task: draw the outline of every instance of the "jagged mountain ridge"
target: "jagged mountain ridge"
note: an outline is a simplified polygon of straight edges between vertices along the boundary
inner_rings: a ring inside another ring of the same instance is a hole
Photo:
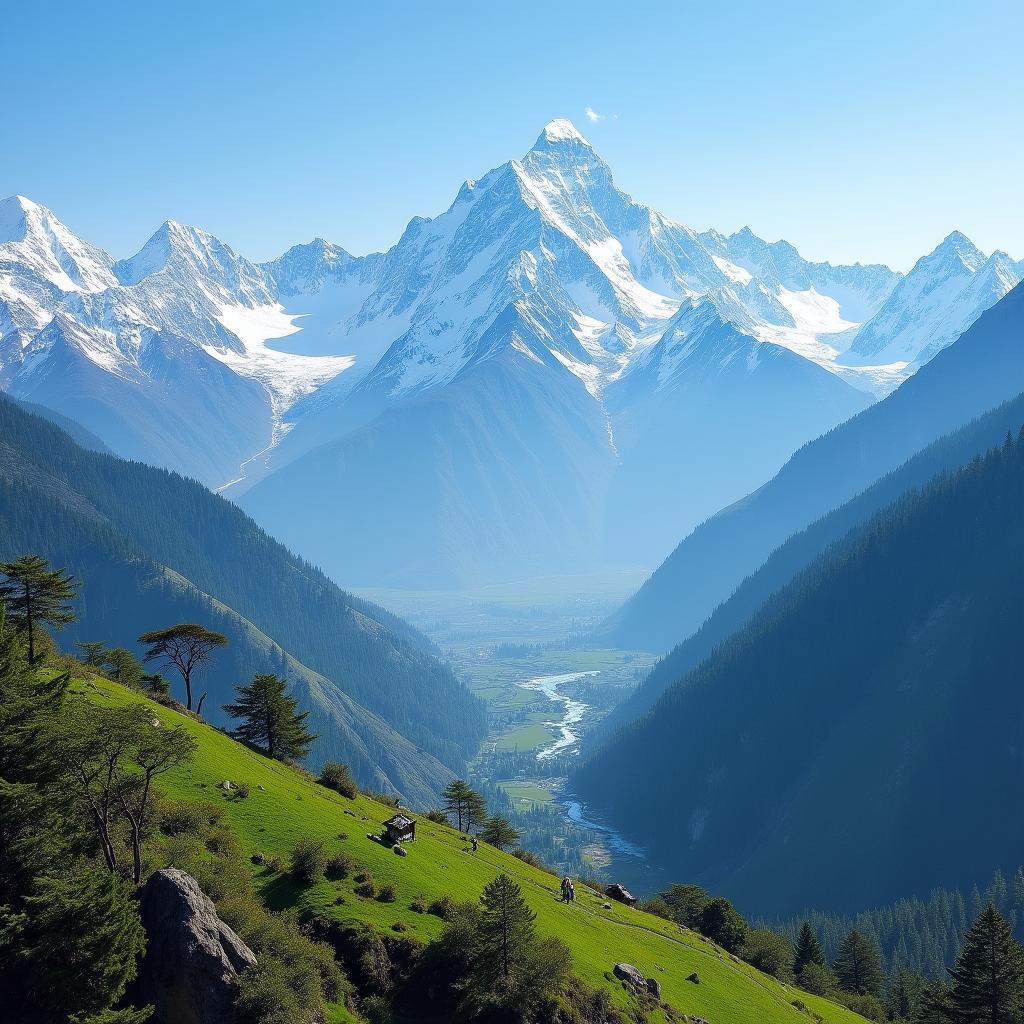
[[[723,509],[690,533],[642,586],[599,630],[606,643],[665,652],[694,634],[721,603],[781,545],[821,517],[843,505],[942,436],[956,430],[1024,391],[1024,285],[1018,285],[892,395],[798,450],[774,478],[733,505]]]
[[[730,236],[695,232],[632,200],[615,187],[609,168],[569,121],[551,121],[528,154],[463,185],[450,209],[432,220],[415,217],[392,250],[359,258],[324,240],[294,247],[270,264],[254,265],[202,230],[167,221],[136,256],[117,262],[75,238],[50,212],[18,197],[3,203],[4,238],[17,236],[19,219],[51,225],[25,237],[38,252],[30,260],[0,245],[0,380],[16,398],[69,410],[116,452],[193,475],[236,496],[323,445],[341,445],[382,416],[401,447],[399,420],[423,421],[405,408],[434,392],[442,405],[456,406],[478,368],[499,361],[482,375],[492,382],[507,370],[520,386],[561,395],[565,421],[587,421],[601,485],[567,497],[555,518],[600,521],[595,533],[568,545],[598,558],[656,560],[692,525],[771,476],[796,446],[860,410],[896,376],[836,362],[861,324],[887,300],[900,276],[881,266],[836,267],[804,261],[788,242],[765,243],[747,229]],[[707,345],[681,350],[691,370],[666,382],[647,368],[678,340],[674,317],[687,305],[702,306],[716,330],[700,332]],[[657,515],[653,533],[622,522],[635,502],[652,508],[648,466],[669,457],[658,469],[681,478],[682,507]],[[535,494],[539,483],[530,465],[498,463],[495,492]],[[310,499],[322,503],[366,489],[366,479],[307,481]],[[785,410],[786,416],[725,426],[705,411],[730,404],[736,409]],[[740,348],[768,345],[739,375],[733,357],[707,358],[737,340]],[[734,458],[744,471],[706,486],[693,472]],[[444,439],[431,480],[442,484],[460,439]],[[480,521],[443,498],[429,514]],[[259,517],[267,490],[257,486],[245,504]],[[525,536],[498,559],[514,565],[530,539]],[[285,538],[300,546],[305,524],[284,522]],[[561,445],[556,427],[550,437],[556,463],[574,443]],[[690,437],[708,437],[708,450],[685,454]],[[345,550],[338,550],[332,568],[348,581]],[[770,356],[772,345],[792,350],[796,358]],[[381,576],[396,579],[397,565],[384,565]],[[493,561],[478,567],[484,577],[499,569]]]

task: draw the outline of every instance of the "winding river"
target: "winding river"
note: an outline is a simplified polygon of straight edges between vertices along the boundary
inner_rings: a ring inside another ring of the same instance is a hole
[[[543,761],[572,747],[579,738],[574,729],[583,718],[588,708],[587,704],[569,697],[559,692],[559,686],[584,678],[599,675],[597,670],[557,675],[536,677],[520,684],[522,688],[541,692],[551,700],[563,704],[564,710],[561,720],[544,723],[558,729],[561,735],[552,743],[540,749],[536,755],[537,761]]]
[[[559,686],[584,678],[600,675],[599,671],[580,672],[536,677],[520,684],[524,688],[542,693],[551,700],[564,706],[561,719],[544,723],[559,730],[560,735],[554,742],[541,748],[536,755],[537,762],[542,762],[559,753],[567,751],[577,743],[579,736],[576,730],[590,706],[559,692]],[[588,818],[584,806],[578,801],[570,797],[562,801],[567,819],[575,824],[605,836],[611,850],[620,855],[643,859],[645,851],[630,842],[613,828]]]

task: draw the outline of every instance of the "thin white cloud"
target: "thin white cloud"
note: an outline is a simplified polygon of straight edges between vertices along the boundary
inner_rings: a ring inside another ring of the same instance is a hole
[[[591,107],[587,106],[584,111],[585,115],[590,122],[593,123],[603,120],[605,115],[600,114]]]

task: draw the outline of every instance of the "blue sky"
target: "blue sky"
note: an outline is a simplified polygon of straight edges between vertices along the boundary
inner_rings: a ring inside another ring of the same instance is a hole
[[[131,254],[168,217],[206,227],[251,258],[268,259],[292,244],[321,234],[357,253],[390,246],[413,214],[433,215],[449,205],[462,181],[526,151],[550,117],[569,116],[611,165],[619,185],[634,197],[693,227],[734,230],[747,223],[768,239],[787,237],[812,259],[879,261],[904,269],[955,227],[986,249],[1002,248],[1024,259],[1024,206],[1019,195],[1024,152],[1024,6],[1018,2],[762,3],[416,3],[216,2],[160,4],[31,3],[15,0],[6,13],[0,194],[23,193],[49,206],[74,229],[119,257]]]

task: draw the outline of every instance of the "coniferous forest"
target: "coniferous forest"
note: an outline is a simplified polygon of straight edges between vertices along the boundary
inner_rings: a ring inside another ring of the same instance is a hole
[[[918,490],[912,490],[826,552],[769,599],[739,632],[664,693],[645,717],[623,729],[581,766],[574,782],[581,793],[651,844],[685,854],[696,879],[729,890],[748,907],[769,914],[795,902],[851,913],[877,901],[951,884],[968,887],[1014,857],[1024,841],[1017,818],[1002,811],[1023,796],[1015,758],[1021,742],[1019,715],[1006,713],[1017,695],[1019,581],[1024,570],[1021,512],[1024,500],[1024,446],[1017,428],[996,449]],[[638,773],[671,780],[672,814],[665,816],[663,791],[633,784]]]

